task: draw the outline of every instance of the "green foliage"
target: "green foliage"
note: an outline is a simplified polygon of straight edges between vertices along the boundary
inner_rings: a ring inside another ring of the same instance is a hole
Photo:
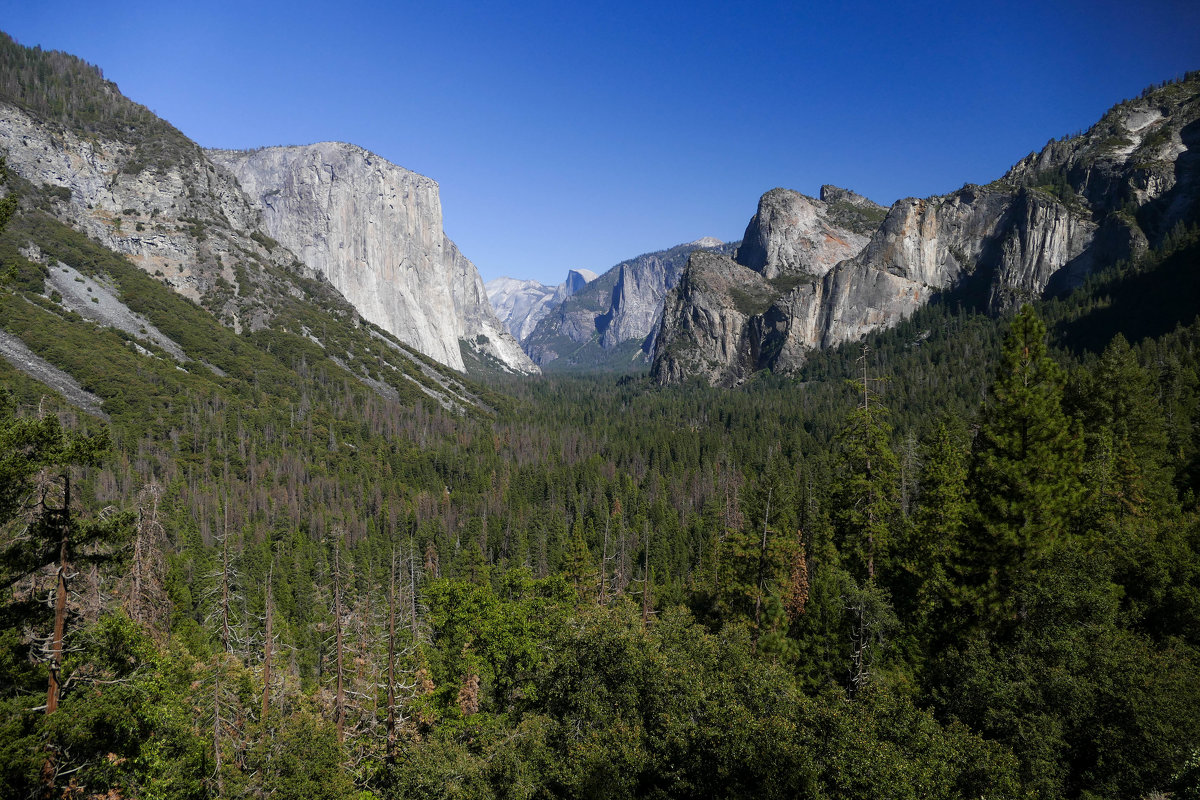
[[[899,464],[891,445],[891,429],[885,419],[886,410],[878,401],[871,403],[868,389],[864,388],[864,402],[850,413],[838,437],[841,479],[834,496],[839,537],[839,549],[850,562],[854,574],[861,579],[874,581],[877,568],[888,561],[899,516]]]
[[[48,753],[58,752],[59,792],[190,798],[253,795],[349,797],[781,797],[1136,796],[1193,790],[1200,628],[1200,328],[1192,299],[1197,237],[1182,227],[1145,258],[1095,277],[1072,296],[1038,305],[1052,335],[1026,310],[1009,325],[976,312],[966,294],[943,298],[867,342],[813,353],[799,381],[763,373],[733,392],[692,385],[653,389],[643,377],[562,376],[530,382],[495,376],[487,388],[399,348],[305,281],[267,329],[239,336],[132,265],[34,209],[11,219],[0,252],[15,277],[0,303],[3,329],[102,398],[112,446],[101,458],[95,420],[71,411],[42,385],[1,362],[0,499],[7,552],[0,644],[0,781],[19,796],[37,795]],[[62,714],[39,710],[48,676],[38,647],[55,560],[21,533],[31,486],[52,486],[64,465],[72,470],[74,530],[84,538],[115,509],[137,510],[137,536],[162,528],[144,577],[160,590],[164,624],[152,629],[128,614],[133,559],[112,563],[105,536],[78,548]],[[19,255],[26,242],[100,280],[195,359],[181,364],[153,344],[88,323],[44,297],[46,272]],[[340,535],[345,741],[335,726],[336,644],[329,541]],[[485,409],[459,415],[428,401],[412,381],[458,385]],[[891,377],[865,404],[846,381],[864,374]],[[265,685],[266,611],[273,612],[270,693]],[[227,652],[218,622],[227,602],[232,635]],[[153,479],[162,490],[152,508],[141,489]],[[395,395],[365,388],[362,375],[395,389]]]
[[[989,737],[1010,746],[1021,761],[1023,781],[1044,796],[1072,796],[1085,789],[1103,796],[1127,796],[1144,793],[1144,787],[1162,785],[1194,737],[1199,663],[1192,648],[1176,644],[1163,650],[1118,624],[1119,589],[1111,580],[1110,566],[1104,558],[1074,545],[1058,549],[1037,573],[1018,577],[1013,590],[1023,618],[993,636],[978,635],[967,641],[963,650],[948,652],[937,674],[941,687],[936,693],[946,711]]]
[[[1069,419],[1062,409],[1063,378],[1059,367],[1046,353],[1045,327],[1030,306],[1025,306],[1014,320],[1005,344],[989,404],[985,407],[973,452],[970,487],[977,509],[977,525],[981,534],[975,542],[976,574],[974,578],[981,588],[981,599],[989,613],[1007,614],[1012,608],[1002,594],[1019,572],[1031,569],[1064,538],[1085,496],[1081,479],[1083,446],[1079,424]]]
[[[134,153],[124,168],[126,172],[137,173],[148,167],[163,169],[178,163],[184,155],[193,153],[197,147],[181,133],[148,109],[125,98],[111,82],[105,80],[99,69],[67,53],[22,47],[6,34],[0,35],[0,98],[43,120],[61,125],[82,136],[97,135],[134,144]]]

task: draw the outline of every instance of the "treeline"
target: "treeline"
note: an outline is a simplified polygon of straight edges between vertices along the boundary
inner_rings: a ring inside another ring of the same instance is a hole
[[[114,84],[104,79],[101,70],[77,57],[60,51],[43,51],[40,47],[28,48],[21,46],[7,34],[0,32],[0,101],[11,103],[37,118],[84,136],[93,135],[135,144],[135,151],[126,170],[134,173],[150,165],[163,169],[180,162],[182,156],[196,150],[196,146],[175,128],[146,108],[125,98]]]

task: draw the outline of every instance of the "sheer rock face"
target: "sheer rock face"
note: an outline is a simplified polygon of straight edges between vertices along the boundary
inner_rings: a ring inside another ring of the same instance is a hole
[[[325,276],[365,318],[432,358],[460,370],[465,369],[460,345],[466,344],[518,373],[538,371],[493,313],[477,269],[444,234],[438,184],[354,145],[328,142],[305,146],[264,148],[252,151],[208,151],[209,158],[231,171],[262,214],[269,235],[294,252],[309,267]]]
[[[764,195],[737,260],[771,279],[807,271],[815,276],[779,290],[760,311],[746,316],[739,334],[728,328],[740,315],[736,300],[762,292],[762,283],[731,263],[690,263],[663,317],[652,375],[662,383],[700,374],[712,383],[735,385],[756,369],[795,372],[813,348],[830,347],[895,324],[941,292],[971,287],[992,313],[1002,313],[1030,299],[1078,285],[1088,273],[1157,245],[1177,223],[1196,220],[1200,207],[1200,79],[1192,78],[1115,107],[1086,134],[1051,144],[1019,162],[1002,179],[983,187],[969,185],[947,195],[896,202],[860,252],[829,267],[811,255],[832,215],[803,196],[777,189]],[[821,202],[841,213],[871,212],[852,193],[824,186]]]
[[[757,271],[770,280],[786,274],[823,275],[837,263],[858,253],[868,241],[869,236],[837,224],[830,217],[828,204],[788,189],[776,188],[761,196],[756,213],[748,225],[735,259],[739,263]],[[838,200],[845,203],[862,202],[874,204],[848,191],[826,186],[838,192]]]
[[[775,289],[760,273],[739,264],[730,257],[709,251],[698,251],[689,258],[688,266],[674,290],[669,293],[663,310],[656,343],[656,355],[652,369],[652,377],[661,383],[680,382],[697,375],[714,385],[738,384],[753,372],[759,360],[756,338],[748,326],[751,318],[767,304]]]
[[[612,348],[625,341],[633,339],[643,340],[654,331],[662,310],[665,294],[677,284],[686,264],[684,259],[670,257],[671,251],[653,253],[619,264],[617,281],[612,293],[611,305],[603,322],[600,344],[604,348]]]
[[[555,288],[534,280],[525,280],[506,277],[500,277],[486,282],[485,287],[489,300],[497,317],[519,341],[523,340],[532,330],[548,310],[546,306],[555,292]]]
[[[271,252],[250,237],[263,223],[231,175],[214,167],[199,148],[177,133],[178,157],[163,165],[140,165],[134,145],[94,135],[84,138],[64,126],[46,123],[9,104],[0,102],[0,150],[7,155],[7,167],[36,187],[62,192],[49,208],[51,214],[168,283],[176,292],[206,305],[235,330],[262,327],[270,314],[270,295],[292,291],[285,276],[296,266],[289,252]],[[241,286],[239,280],[248,277],[255,286]],[[300,275],[310,278],[316,275],[301,268]],[[240,263],[245,268],[239,273],[234,266]]]

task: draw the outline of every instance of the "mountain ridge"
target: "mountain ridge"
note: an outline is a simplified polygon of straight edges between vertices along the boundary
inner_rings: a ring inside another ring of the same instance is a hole
[[[46,194],[46,209],[202,305],[237,332],[266,328],[289,296],[304,295],[293,281],[345,277],[346,269],[331,269],[332,257],[313,258],[319,248],[310,248],[303,258],[268,232],[280,219],[250,201],[235,176],[174,127],[124,95],[95,67],[69,54],[24,48],[6,35],[0,39],[0,147],[8,153],[8,169]],[[357,293],[351,304],[403,340],[462,371],[461,347],[480,348],[507,368],[525,372],[537,371],[492,314],[476,269],[443,233],[436,181],[396,166],[356,145],[330,144],[363,160],[391,166],[389,173],[425,203],[411,215],[422,224],[394,234],[429,284],[439,288],[437,308],[425,309],[410,303],[405,318],[426,317],[417,324],[402,325],[394,315],[381,314],[372,299]],[[391,295],[393,288],[378,284],[376,295]],[[252,153],[279,152],[261,147]],[[379,264],[366,263],[368,273]]]
[[[697,262],[695,280],[682,281],[666,303],[651,372],[657,382],[670,384],[697,374],[716,384],[734,385],[761,368],[794,374],[811,351],[856,339],[875,329],[896,324],[932,298],[949,291],[965,291],[993,313],[1005,313],[1025,301],[1078,285],[1085,276],[1108,264],[1134,257],[1160,241],[1174,225],[1195,220],[1200,192],[1200,72],[1115,106],[1084,134],[1054,142],[1017,162],[1003,177],[985,186],[967,185],[953,192],[927,198],[905,198],[894,203],[859,254],[833,264],[828,271],[779,287],[765,307],[746,315],[733,297],[739,283],[754,285],[744,274],[711,261]],[[772,274],[763,249],[747,251],[747,259],[764,273]],[[777,249],[785,254],[797,237],[781,228]],[[719,279],[711,273],[721,268],[728,273]]]

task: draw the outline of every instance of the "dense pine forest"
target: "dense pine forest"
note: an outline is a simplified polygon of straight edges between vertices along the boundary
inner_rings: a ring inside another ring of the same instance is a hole
[[[104,417],[82,414],[1,361],[0,460],[4,590],[0,634],[0,779],[7,797],[1093,797],[1200,796],[1200,339],[1197,230],[1179,228],[1161,248],[1091,279],[1080,290],[997,321],[950,296],[869,341],[814,355],[800,379],[761,375],[740,389],[654,388],[641,376],[492,381],[465,414],[411,397],[387,399],[352,378],[306,338],[274,332],[234,336],[199,309],[12,194],[5,206],[3,317],[47,357],[69,365],[103,401]],[[96,328],[42,297],[43,267],[20,256],[17,233],[30,231],[115,285],[129,303],[213,364],[185,369],[142,353],[117,331]]]
[[[0,345],[12,338],[80,383],[89,411],[0,359],[0,797],[102,798],[729,798],[1200,797],[1200,227],[1181,224],[1132,260],[1091,276],[1080,288],[996,319],[971,287],[937,298],[894,329],[811,356],[797,377],[760,373],[738,389],[653,385],[645,375],[465,378],[386,339],[320,282],[292,275],[269,325],[236,333],[205,309],[54,217],[66,187],[34,186],[8,173],[0,207]],[[44,120],[91,135],[131,135],[133,171],[175,163],[193,144],[146,110],[98,88],[99,72],[12,46],[4,50],[0,96]],[[66,264],[152,324],[193,359],[180,361],[148,340],[93,323],[66,307],[48,277]]]

